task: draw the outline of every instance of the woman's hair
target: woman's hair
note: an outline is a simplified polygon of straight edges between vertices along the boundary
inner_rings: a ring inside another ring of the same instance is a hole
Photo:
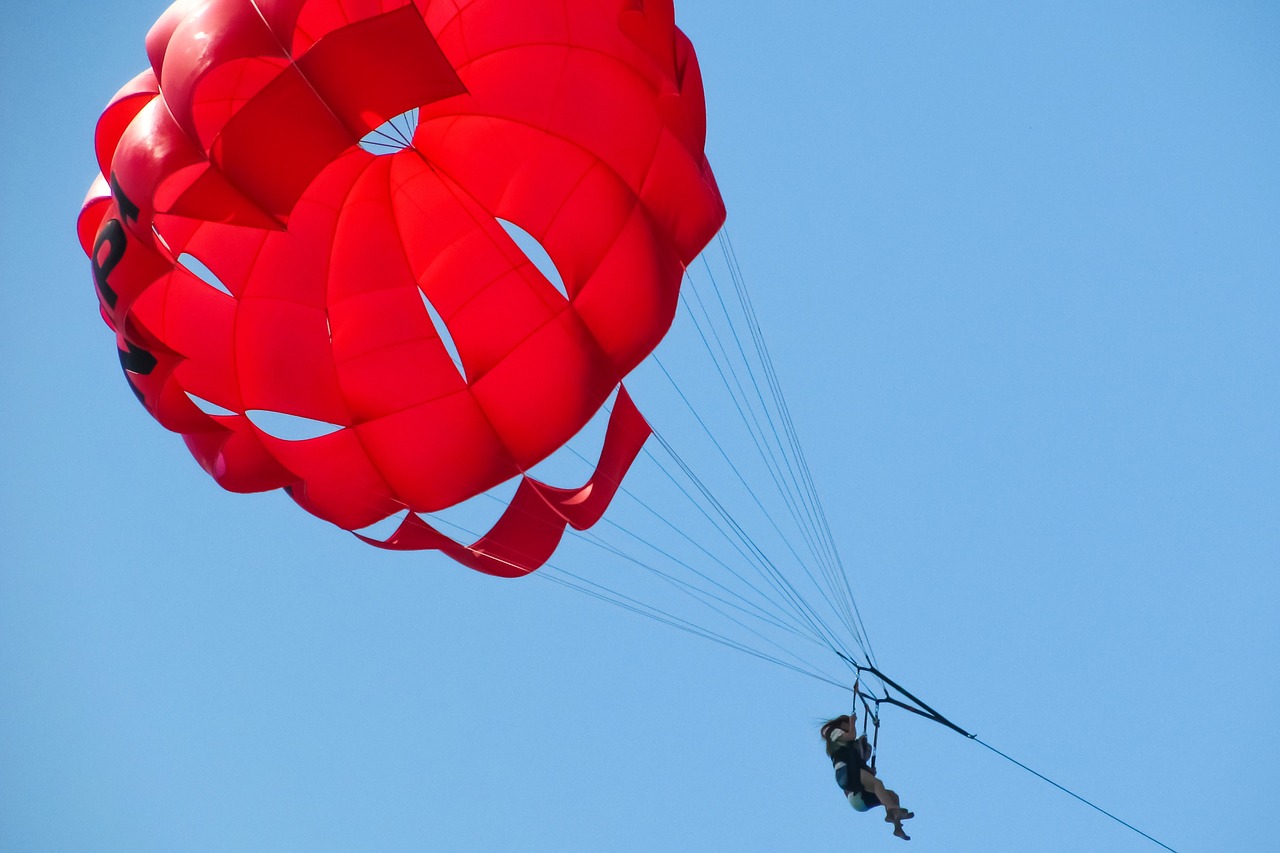
[[[825,746],[828,756],[832,756],[838,745],[833,743],[829,737],[830,731],[834,728],[840,728],[845,731],[852,731],[855,724],[850,716],[846,714],[828,720],[821,725],[819,732],[824,741]]]

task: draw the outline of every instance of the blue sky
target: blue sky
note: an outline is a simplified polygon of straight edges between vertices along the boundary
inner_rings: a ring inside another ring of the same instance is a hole
[[[970,731],[1180,850],[1262,850],[1275,845],[1266,817],[1280,761],[1275,672],[1280,545],[1280,14],[1271,3],[812,3],[687,1],[676,14],[698,49],[709,94],[709,152],[729,208],[729,230],[880,666]],[[144,66],[143,35],[164,4],[45,2],[11,9],[0,39],[6,101],[0,132],[6,306],[0,557],[0,848],[27,851],[309,850],[573,851],[894,849],[885,824],[849,811],[831,781],[815,725],[849,703],[841,690],[537,580],[497,583],[431,556],[376,553],[276,496],[223,494],[126,391],[72,226],[93,171],[92,126],[109,95]],[[1157,847],[950,731],[886,710],[880,769],[915,812],[913,850],[1143,851]],[[693,359],[697,336],[681,322],[659,353],[730,431],[733,418]],[[614,569],[571,543],[557,562],[601,578]],[[657,400],[645,412],[660,424],[680,417]]]

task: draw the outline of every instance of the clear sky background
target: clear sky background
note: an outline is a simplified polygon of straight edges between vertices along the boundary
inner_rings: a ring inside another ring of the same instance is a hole
[[[684,0],[676,14],[700,53],[709,99],[709,152],[729,208],[729,229],[881,666],[988,742],[1180,850],[1274,850],[1280,605],[1280,8],[1269,2],[890,3]],[[47,1],[10,4],[0,36],[5,111],[0,117],[5,401],[0,416],[0,849],[7,851],[817,851],[900,847],[880,820],[852,813],[832,783],[815,724],[848,706],[848,693],[537,580],[497,583],[432,556],[377,553],[275,495],[224,494],[126,390],[73,226],[93,172],[92,127],[110,95],[144,66],[143,37],[164,3]],[[914,810],[915,851],[1144,851],[1157,847],[962,737],[911,716],[886,711],[880,770]],[[683,364],[690,329],[678,323],[662,357]],[[575,570],[609,572],[570,547]]]

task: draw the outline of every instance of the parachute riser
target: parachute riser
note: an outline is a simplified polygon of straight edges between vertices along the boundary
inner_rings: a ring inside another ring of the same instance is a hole
[[[940,724],[970,739],[975,739],[976,735],[967,731],[955,724],[897,683],[872,666],[859,664],[852,661],[846,661],[854,667],[859,674],[866,672],[873,675],[886,685],[904,696],[911,704],[890,696],[887,688],[883,697],[871,697],[870,701],[877,705],[874,713],[867,706],[867,712],[872,715],[876,723],[876,734],[878,738],[878,712],[880,704],[889,704]],[[855,696],[860,697],[866,707],[869,700],[857,692],[857,687],[855,682]]]

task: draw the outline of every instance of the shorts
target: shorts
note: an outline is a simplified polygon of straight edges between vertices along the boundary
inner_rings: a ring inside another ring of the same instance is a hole
[[[877,797],[862,786],[860,776],[862,768],[854,768],[859,774],[852,778],[851,768],[847,764],[841,763],[835,766],[835,773],[837,783],[845,793],[852,807],[857,811],[862,812],[883,805]]]

